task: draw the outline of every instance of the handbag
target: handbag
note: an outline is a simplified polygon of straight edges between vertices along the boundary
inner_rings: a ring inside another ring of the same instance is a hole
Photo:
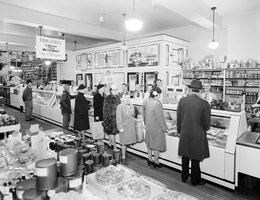
[[[102,124],[102,121],[98,121],[96,122],[92,122],[91,130],[92,136],[93,139],[96,140],[103,139],[104,137],[104,132]]]
[[[136,135],[137,141],[138,143],[142,143],[144,140],[144,134],[145,130],[142,124],[142,121],[136,121]]]
[[[102,124],[104,132],[107,133],[111,133],[112,131],[111,127],[107,126],[107,125],[104,121],[100,124]]]

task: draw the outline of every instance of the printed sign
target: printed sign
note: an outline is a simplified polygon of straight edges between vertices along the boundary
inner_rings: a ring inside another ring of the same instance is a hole
[[[65,40],[57,39],[46,37],[40,36],[36,36],[36,58],[48,59],[61,60],[65,60]]]

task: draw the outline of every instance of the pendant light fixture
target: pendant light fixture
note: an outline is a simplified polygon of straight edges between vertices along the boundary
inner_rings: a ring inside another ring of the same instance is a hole
[[[212,7],[211,9],[213,12],[213,36],[212,43],[211,41],[208,45],[209,48],[214,50],[214,49],[218,48],[219,44],[220,43],[216,42],[214,37],[215,35],[214,36],[215,32],[215,13],[216,7]]]
[[[125,22],[125,26],[127,30],[135,32],[136,31],[142,30],[141,29],[143,25],[143,22],[140,20],[136,18],[135,17],[135,0],[133,0],[133,18],[126,21]]]
[[[121,50],[124,51],[126,51],[128,48],[125,42],[125,26],[124,27],[123,25],[124,29],[123,33],[124,32],[123,42],[121,46]],[[122,15],[124,19],[124,24],[125,22],[126,13],[123,13]]]

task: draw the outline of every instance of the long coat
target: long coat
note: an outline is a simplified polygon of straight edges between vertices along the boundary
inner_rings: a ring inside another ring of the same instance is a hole
[[[99,93],[98,93],[94,95],[93,99],[94,115],[94,120],[96,120],[96,117],[99,117],[99,121],[103,121],[103,108],[104,96],[103,96]]]
[[[88,130],[90,127],[89,123],[89,119],[88,110],[90,101],[86,100],[86,99],[84,96],[84,94],[79,92],[77,96],[76,95],[75,104],[74,122],[74,130],[82,131],[83,130]]]
[[[161,151],[161,152],[166,151],[166,138],[165,133],[167,129],[165,119],[161,102],[159,100],[152,98],[148,99],[143,102],[143,111],[144,123],[146,127],[145,141],[147,146],[149,149]]]
[[[180,99],[177,110],[177,132],[180,133],[179,145],[178,154],[180,156],[184,156],[196,160],[202,160],[209,157],[209,149],[206,131],[210,129],[211,121],[211,111],[209,103],[201,98],[195,94]]]
[[[109,135],[113,134],[114,135],[118,133],[117,125],[116,120],[116,111],[117,107],[121,102],[121,101],[118,95],[113,96],[115,95],[109,94],[111,95],[106,96],[104,101],[103,110],[104,128],[104,132],[108,134]]]
[[[137,142],[136,129],[135,125],[136,121],[135,117],[134,119],[135,112],[134,108],[132,104],[130,104],[130,108],[128,108],[126,103],[121,103],[121,104],[117,106],[116,114],[117,126],[118,130],[123,130],[123,133],[120,133],[119,137],[120,141],[120,144],[126,145],[131,144],[133,144]]]

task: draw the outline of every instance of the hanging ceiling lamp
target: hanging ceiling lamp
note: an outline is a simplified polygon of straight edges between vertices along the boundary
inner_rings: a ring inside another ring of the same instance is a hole
[[[126,51],[128,48],[125,41],[125,26],[123,26],[124,28],[124,33],[123,42],[121,46],[121,50]],[[125,22],[126,13],[123,13],[122,15],[124,20],[124,24]]]
[[[132,31],[137,31],[141,30],[142,26],[143,26],[143,22],[140,20],[136,18],[135,17],[135,0],[133,0],[133,18],[126,21],[125,22],[125,26],[127,30]]]
[[[219,44],[219,43],[215,41],[214,37],[215,31],[215,11],[216,7],[213,7],[211,8],[213,12],[213,37],[212,42],[209,43],[208,46],[210,49],[214,49],[218,48]]]

